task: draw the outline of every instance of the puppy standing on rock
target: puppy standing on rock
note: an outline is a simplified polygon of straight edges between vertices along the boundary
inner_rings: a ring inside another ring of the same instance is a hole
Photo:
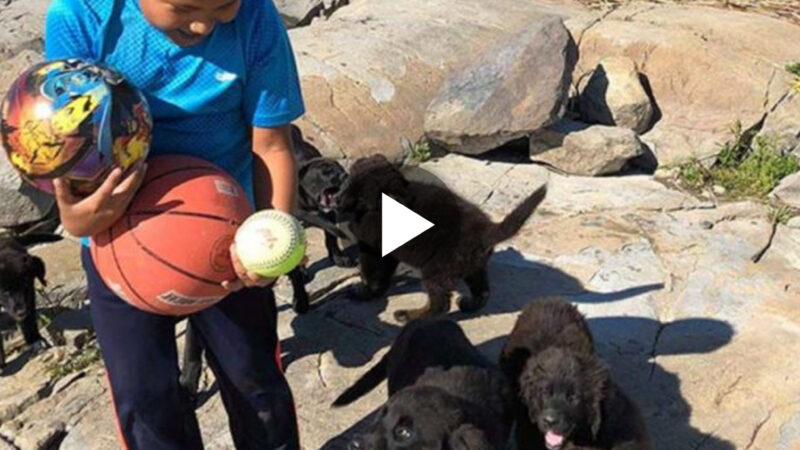
[[[384,294],[391,284],[392,277],[399,263],[403,262],[421,272],[423,288],[428,295],[428,303],[421,309],[397,311],[396,320],[405,321],[446,313],[450,307],[450,296],[462,278],[468,286],[472,296],[458,300],[459,309],[468,312],[475,311],[483,307],[489,299],[488,260],[497,244],[514,236],[545,197],[547,188],[541,187],[525,199],[499,223],[495,223],[476,206],[441,186],[409,180],[381,154],[357,160],[351,168],[349,181],[338,198],[339,213],[352,221],[351,229],[358,242],[360,267],[363,284],[358,295],[363,298],[372,298]],[[436,225],[384,257],[381,257],[381,196],[383,192]]]
[[[574,306],[562,299],[550,299],[528,303],[519,317],[499,359],[501,367],[511,381],[517,394],[516,421],[517,449],[575,450],[648,450],[652,448],[645,424],[637,407],[611,379],[608,370],[595,354],[592,336],[585,319]]]
[[[51,234],[30,234],[13,237],[0,237],[0,306],[17,324],[27,345],[32,345],[43,342],[37,326],[34,283],[37,279],[42,285],[46,285],[45,278],[45,264],[41,259],[28,253],[26,247],[40,243],[59,241],[62,236]],[[5,365],[5,354],[1,336],[0,339],[0,371]]]

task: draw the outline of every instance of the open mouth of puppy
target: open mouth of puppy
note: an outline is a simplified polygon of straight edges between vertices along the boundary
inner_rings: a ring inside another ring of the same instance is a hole
[[[546,446],[548,450],[560,450],[564,446],[565,440],[564,435],[559,433],[552,430],[548,430],[545,434],[544,438]]]
[[[336,198],[339,192],[339,189],[335,187],[331,187],[324,190],[320,195],[319,202],[322,208],[327,212],[333,209],[336,201]]]

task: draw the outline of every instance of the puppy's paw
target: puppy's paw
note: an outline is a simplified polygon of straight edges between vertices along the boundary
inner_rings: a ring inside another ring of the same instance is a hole
[[[459,298],[457,302],[459,309],[463,312],[474,312],[479,310],[483,308],[487,303],[489,298],[489,292],[485,292],[480,295],[476,296],[463,296]]]
[[[357,260],[345,254],[335,254],[330,256],[331,259],[335,266],[344,268],[355,267],[357,264]]]

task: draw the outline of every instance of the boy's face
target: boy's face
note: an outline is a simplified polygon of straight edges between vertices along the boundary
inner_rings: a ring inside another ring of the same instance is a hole
[[[242,0],[139,0],[143,14],[149,23],[166,34],[170,39],[178,45],[184,47],[196,45],[212,32],[216,24],[229,22],[235,18]]]

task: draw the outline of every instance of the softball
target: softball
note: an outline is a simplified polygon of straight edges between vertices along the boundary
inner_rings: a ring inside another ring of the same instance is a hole
[[[263,277],[272,278],[286,274],[296,267],[301,261],[305,253],[306,241],[303,227],[292,215],[276,210],[264,210],[256,213],[247,218],[239,227],[235,235],[234,243],[238,258],[246,269]]]

